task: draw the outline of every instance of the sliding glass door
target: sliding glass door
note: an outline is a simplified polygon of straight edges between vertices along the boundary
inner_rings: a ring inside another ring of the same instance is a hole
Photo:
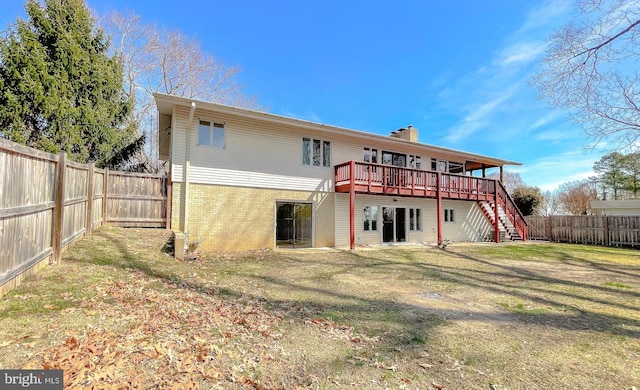
[[[276,247],[283,248],[307,248],[312,246],[312,203],[282,202],[276,202]]]

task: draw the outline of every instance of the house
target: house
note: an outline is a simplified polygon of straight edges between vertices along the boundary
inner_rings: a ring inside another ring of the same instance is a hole
[[[629,199],[625,200],[608,200],[590,201],[591,213],[596,215],[617,216],[640,216],[640,199]]]
[[[438,244],[444,241],[487,241],[505,239],[526,239],[526,223],[499,180],[485,178],[488,169],[503,171],[503,165],[521,165],[515,162],[419,143],[416,129],[410,126],[384,136],[244,109],[163,94],[154,94],[159,113],[159,158],[170,162],[170,221],[172,230],[184,233],[187,241],[204,250],[242,250],[259,248],[350,247],[368,245],[413,243]]]

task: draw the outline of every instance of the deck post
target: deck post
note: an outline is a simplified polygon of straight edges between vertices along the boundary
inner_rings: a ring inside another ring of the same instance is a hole
[[[494,189],[495,187],[494,194],[495,198],[494,199],[494,227],[495,243],[500,243],[499,217],[499,207],[498,188],[499,184],[495,179],[494,181]],[[501,168],[501,172],[502,174],[502,170]]]
[[[349,187],[350,201],[349,205],[350,209],[350,248],[352,251],[355,247],[355,161],[351,160],[350,163],[350,182]]]
[[[436,206],[437,228],[437,243],[439,246],[442,245],[442,206],[441,183],[442,181],[441,176],[441,172],[437,171],[436,190]]]

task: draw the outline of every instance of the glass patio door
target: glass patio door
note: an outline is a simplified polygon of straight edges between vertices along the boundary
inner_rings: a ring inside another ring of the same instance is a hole
[[[406,208],[382,207],[383,217],[383,230],[382,228],[383,242],[385,243],[402,242],[406,242]]]
[[[276,202],[276,247],[281,248],[307,248],[312,246],[312,204],[308,203],[284,202]]]

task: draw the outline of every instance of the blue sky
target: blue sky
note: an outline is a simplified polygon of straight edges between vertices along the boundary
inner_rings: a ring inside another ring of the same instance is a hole
[[[242,71],[238,78],[246,93],[253,96],[272,113],[385,135],[391,131],[410,124],[419,129],[420,142],[521,162],[523,166],[505,168],[520,173],[526,184],[550,191],[565,182],[593,176],[592,163],[608,151],[603,149],[585,150],[589,142],[580,128],[570,122],[566,113],[551,107],[536,98],[537,91],[528,83],[537,69],[549,34],[575,16],[570,0],[515,1],[511,0],[401,1],[201,1],[179,2],[175,1],[85,0],[89,7],[99,13],[115,9],[123,12],[131,10],[142,16],[144,22],[154,22],[198,38],[204,49],[227,64],[240,66]],[[0,30],[23,15],[23,0],[0,0]]]

